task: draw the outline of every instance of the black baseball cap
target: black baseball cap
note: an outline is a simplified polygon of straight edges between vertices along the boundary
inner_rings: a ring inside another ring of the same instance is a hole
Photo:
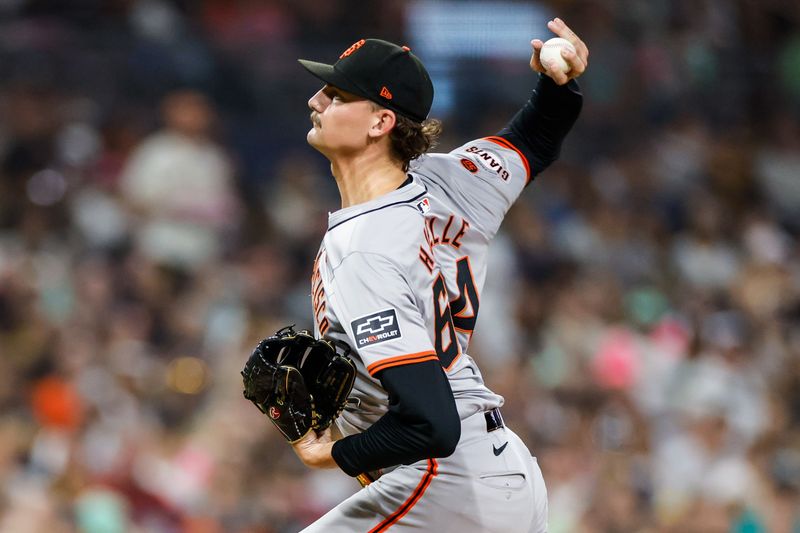
[[[424,121],[427,117],[431,107],[434,91],[430,76],[421,61],[405,46],[401,46],[379,39],[361,39],[344,51],[333,65],[299,59],[302,66],[322,81],[343,90],[363,97],[418,122]]]

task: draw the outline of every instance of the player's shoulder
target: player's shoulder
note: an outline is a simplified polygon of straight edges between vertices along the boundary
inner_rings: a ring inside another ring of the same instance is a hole
[[[352,237],[350,244],[351,250],[395,257],[404,250],[418,247],[424,237],[425,220],[422,211],[414,203],[410,202],[390,206],[370,213],[354,221]],[[424,197],[419,201],[426,201]]]
[[[424,240],[425,214],[429,208],[430,201],[427,189],[420,184],[415,183],[395,192],[377,202],[371,202],[354,210],[349,210],[331,219],[327,238],[335,242],[340,251],[346,254],[356,252],[381,255],[395,259],[402,256],[404,252],[411,249],[416,250]]]

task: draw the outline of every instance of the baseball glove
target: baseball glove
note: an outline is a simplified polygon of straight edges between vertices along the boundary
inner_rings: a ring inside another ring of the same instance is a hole
[[[321,431],[329,427],[343,409],[354,383],[355,366],[347,356],[350,348],[340,347],[342,354],[332,342],[316,339],[307,330],[295,331],[292,325],[279,330],[276,334],[261,341],[249,357],[242,372],[244,388],[244,397],[252,401],[272,422],[290,443],[300,440],[311,430]]]

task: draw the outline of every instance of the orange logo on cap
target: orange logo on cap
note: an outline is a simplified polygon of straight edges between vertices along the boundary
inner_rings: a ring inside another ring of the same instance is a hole
[[[387,99],[391,100],[393,97],[392,93],[389,91],[387,87],[383,86],[380,92],[380,96]]]
[[[365,39],[362,39],[353,44],[342,53],[339,57],[339,59],[349,56],[365,44]]]

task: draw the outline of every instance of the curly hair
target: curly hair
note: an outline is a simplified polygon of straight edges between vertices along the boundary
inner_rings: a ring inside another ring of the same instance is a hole
[[[390,134],[390,139],[392,154],[397,161],[401,162],[403,171],[407,172],[411,162],[425,153],[435,146],[442,131],[442,123],[436,119],[428,119],[420,123],[396,113],[396,123]],[[382,108],[377,104],[373,104],[377,108]]]

